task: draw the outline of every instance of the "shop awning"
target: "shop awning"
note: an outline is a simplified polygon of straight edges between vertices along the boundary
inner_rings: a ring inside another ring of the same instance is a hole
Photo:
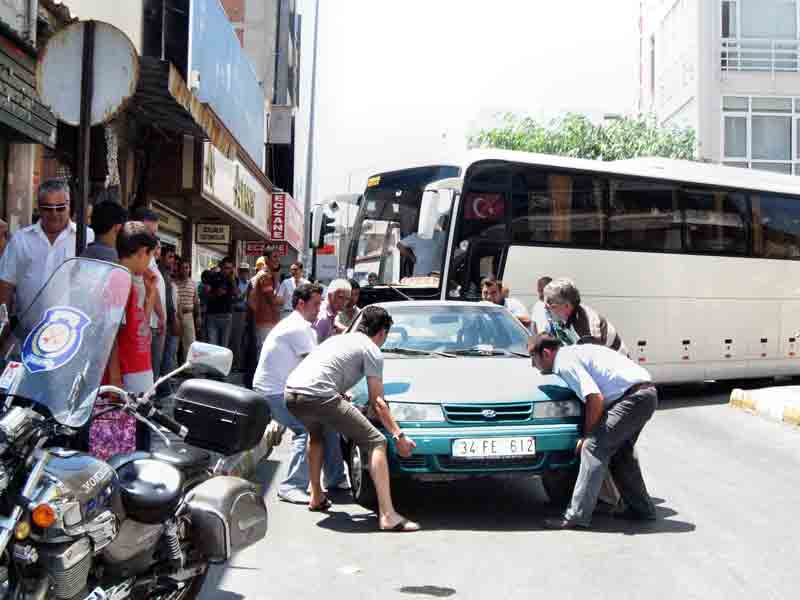
[[[171,63],[150,57],[140,57],[140,77],[136,92],[129,105],[132,112],[140,117],[148,124],[166,131],[207,139],[226,156],[230,157],[235,154],[236,143],[230,133],[216,121],[211,109],[195,97],[178,71]]]

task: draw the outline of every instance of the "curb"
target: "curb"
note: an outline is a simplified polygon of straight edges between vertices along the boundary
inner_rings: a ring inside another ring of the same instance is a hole
[[[793,425],[800,426],[800,386],[785,386],[750,390],[734,389],[731,393],[729,402],[730,406],[743,409],[768,419]]]

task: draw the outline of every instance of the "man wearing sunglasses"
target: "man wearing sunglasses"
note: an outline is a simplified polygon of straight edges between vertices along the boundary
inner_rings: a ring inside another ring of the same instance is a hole
[[[68,184],[62,180],[48,180],[41,184],[38,193],[38,210],[40,217],[38,222],[19,231],[12,237],[0,261],[0,304],[10,305],[13,299],[16,314],[21,314],[31,303],[38,292],[53,272],[65,261],[75,256],[77,226],[70,218],[70,194]],[[91,229],[87,229],[87,243],[94,242],[94,235]]]

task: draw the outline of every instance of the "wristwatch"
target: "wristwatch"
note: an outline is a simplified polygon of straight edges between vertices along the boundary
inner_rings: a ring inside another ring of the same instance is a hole
[[[402,431],[398,432],[400,433],[395,434],[392,436],[394,441],[396,442],[400,440],[401,439],[405,439],[406,436],[404,432]]]

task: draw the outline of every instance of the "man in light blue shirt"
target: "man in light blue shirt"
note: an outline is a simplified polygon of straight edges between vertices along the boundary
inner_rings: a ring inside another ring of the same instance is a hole
[[[563,347],[557,339],[549,335],[537,335],[530,348],[534,364],[542,373],[559,375],[585,405],[584,437],[578,442],[575,453],[580,453],[581,460],[580,469],[570,505],[562,518],[545,520],[544,526],[550,529],[572,529],[589,527],[606,472],[610,471],[627,508],[615,516],[637,520],[655,520],[655,508],[646,488],[634,449],[638,437],[658,406],[657,392],[647,371],[626,357],[605,346],[590,344]]]

